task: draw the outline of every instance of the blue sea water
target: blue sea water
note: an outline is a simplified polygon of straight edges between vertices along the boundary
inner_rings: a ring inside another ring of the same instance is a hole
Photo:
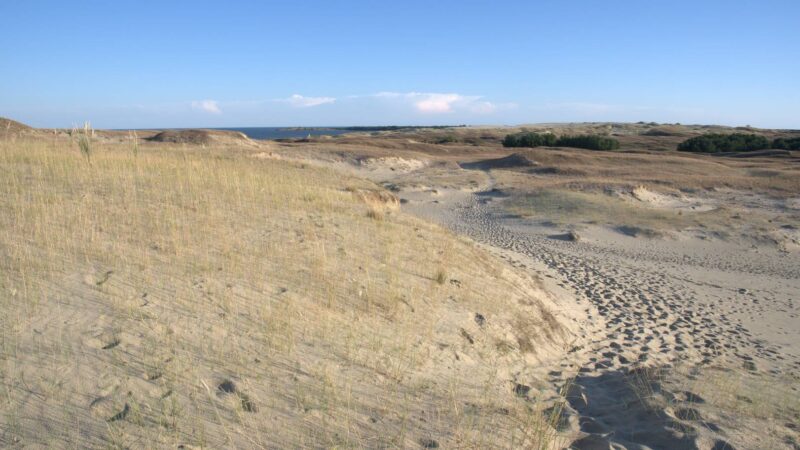
[[[333,136],[344,134],[352,131],[344,129],[324,128],[307,128],[265,127],[246,127],[242,128],[217,128],[221,130],[225,130],[242,132],[251,139],[265,140],[280,139],[289,139],[304,138],[308,136],[320,136],[324,135]]]

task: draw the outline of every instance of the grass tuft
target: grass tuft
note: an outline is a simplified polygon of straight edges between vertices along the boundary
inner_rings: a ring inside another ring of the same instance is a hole
[[[385,218],[385,214],[383,210],[378,207],[372,206],[371,206],[366,213],[367,217],[377,221],[383,221]]]
[[[92,144],[91,140],[93,135],[93,131],[89,122],[85,122],[82,131],[74,130],[73,134],[77,135],[77,142],[80,150],[86,159],[87,163],[91,164],[92,148]]]
[[[435,277],[435,281],[440,285],[441,285],[445,284],[448,279],[447,273],[444,269],[440,268],[436,271]]]

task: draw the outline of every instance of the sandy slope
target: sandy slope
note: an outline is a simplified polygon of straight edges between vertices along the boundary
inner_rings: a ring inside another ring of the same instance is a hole
[[[66,138],[0,140],[0,448],[355,448],[476,447],[480,448],[557,447],[572,435],[554,433],[549,420],[563,401],[541,376],[541,368],[553,364],[573,345],[581,345],[579,316],[565,296],[552,295],[531,273],[503,264],[500,259],[443,228],[397,210],[397,198],[371,182],[307,164],[260,156],[271,149],[221,145],[197,146],[142,142],[137,149],[125,134],[116,142],[114,136],[94,140],[88,157]]]
[[[2,339],[0,443],[11,446],[152,447],[378,447],[644,449],[798,448],[798,294],[800,263],[794,246],[798,205],[792,160],[736,162],[671,155],[631,155],[546,149],[508,160],[494,148],[435,146],[405,139],[347,138],[322,150],[317,144],[212,145],[207,148],[145,144],[133,152],[129,135],[99,135],[91,166],[56,133],[46,143],[21,140],[3,143],[0,215]],[[533,204],[555,220],[520,215],[527,197],[554,187],[565,191],[601,187],[606,193],[557,194]],[[461,164],[463,154],[482,157],[486,150],[505,167]],[[639,188],[656,165],[663,183],[688,189]],[[469,237],[462,238],[404,213],[410,212]],[[782,195],[768,199],[755,189],[774,186]],[[383,183],[392,195],[362,177]]]
[[[705,405],[709,412],[699,413],[700,393],[679,390],[698,378],[697,371],[733,370],[755,380],[766,379],[772,393],[797,398],[799,385],[794,376],[800,368],[800,308],[795,299],[800,290],[800,258],[797,253],[742,241],[697,239],[692,233],[676,233],[669,239],[653,239],[598,225],[582,226],[577,242],[564,230],[508,214],[503,205],[507,196],[495,188],[493,172],[485,172],[485,180],[475,189],[447,189],[433,183],[427,189],[399,189],[405,209],[430,220],[436,221],[487,245],[516,267],[542,274],[574,295],[575,301],[584,308],[589,320],[582,328],[592,343],[575,351],[581,361],[575,366],[566,360],[547,374],[555,386],[569,379],[569,411],[565,411],[564,426],[580,430],[582,437],[573,443],[573,448],[762,448],[766,441],[771,448],[792,448],[797,435],[791,421],[776,424],[744,414],[726,417],[724,409]],[[661,207],[676,207],[665,196],[639,189],[638,198]],[[641,384],[659,391],[658,402],[641,400]],[[798,414],[796,403],[780,411],[789,417]],[[677,205],[680,209],[699,202],[690,199]],[[667,385],[678,391],[667,392]]]
[[[800,290],[800,257],[797,251],[798,206],[797,155],[779,155],[775,158],[728,159],[683,154],[592,152],[570,149],[538,149],[513,152],[486,145],[481,147],[422,146],[415,141],[413,152],[396,139],[391,153],[362,139],[360,149],[348,142],[291,149],[306,158],[383,183],[400,197],[404,209],[475,239],[516,267],[543,278],[551,291],[584,310],[580,336],[591,343],[569,349],[563,360],[536,372],[556,390],[566,390],[569,407],[561,413],[560,429],[576,436],[572,448],[701,448],[798,448],[800,411],[800,322],[797,295]],[[660,145],[641,135],[625,145]],[[367,165],[356,163],[369,157],[374,163]],[[409,157],[423,162],[408,164]]]

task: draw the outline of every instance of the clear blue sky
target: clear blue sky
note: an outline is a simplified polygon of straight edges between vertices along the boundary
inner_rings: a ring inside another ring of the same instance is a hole
[[[0,114],[37,126],[66,127],[88,120],[100,128],[153,127],[425,124],[512,124],[555,121],[654,121],[800,128],[800,0],[726,1],[468,1],[212,1],[3,1],[0,7]]]

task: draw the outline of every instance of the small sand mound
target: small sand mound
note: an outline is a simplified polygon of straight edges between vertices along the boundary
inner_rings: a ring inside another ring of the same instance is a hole
[[[372,169],[386,169],[398,172],[409,172],[420,169],[427,166],[427,161],[412,158],[392,157],[378,157],[376,158],[366,158],[358,160],[358,163],[362,166]]]
[[[193,129],[188,129],[184,130],[166,130],[158,133],[147,140],[154,142],[204,145],[229,141],[246,142],[250,140],[243,133],[232,131]]]
[[[168,130],[159,133],[147,139],[154,142],[176,143],[207,144],[211,142],[210,132],[204,130]]]
[[[651,203],[662,203],[667,201],[667,196],[657,193],[650,191],[643,186],[639,186],[634,188],[631,193],[634,198],[640,201]]]
[[[782,252],[796,252],[800,251],[800,229],[791,225],[784,225],[784,226],[769,231],[762,239],[773,244]]]
[[[716,206],[707,201],[699,198],[690,197],[683,195],[669,195],[651,191],[643,186],[638,186],[631,191],[630,195],[636,200],[655,208],[681,210],[700,212],[715,210]]]
[[[538,166],[539,164],[526,154],[520,153],[514,153],[504,157],[494,159],[490,159],[469,163],[461,164],[462,168],[469,169],[475,169],[486,170],[498,168],[508,168],[531,167]]]

